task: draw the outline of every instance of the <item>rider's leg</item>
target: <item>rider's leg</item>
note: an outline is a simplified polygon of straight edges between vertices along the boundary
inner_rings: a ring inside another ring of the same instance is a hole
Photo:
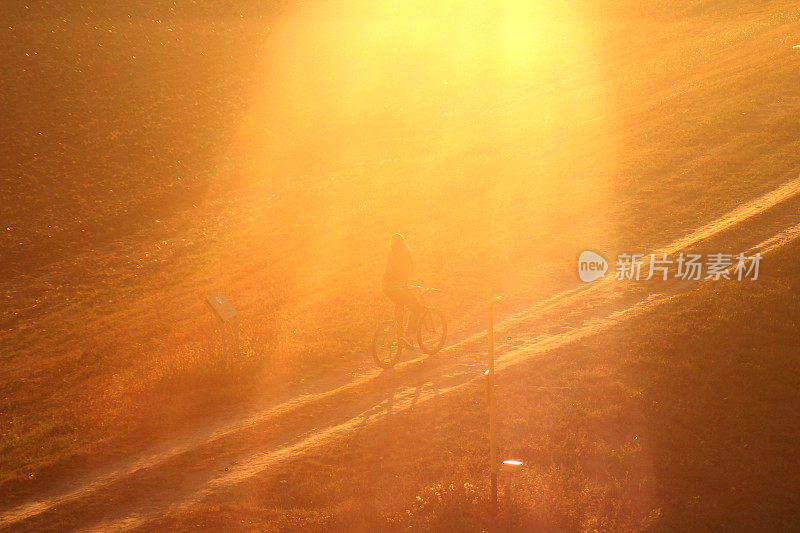
[[[397,335],[400,337],[402,345],[407,348],[411,348],[411,342],[404,333],[404,323],[405,303],[406,299],[402,291],[397,289],[385,290],[386,295],[394,302],[395,306],[394,319],[397,326]]]
[[[401,337],[404,345],[410,348],[413,344],[412,340],[416,332],[417,324],[420,311],[420,305],[413,293],[408,287],[392,287],[390,288],[384,288],[384,292],[395,304],[395,320],[400,329],[398,333]],[[404,333],[403,328],[404,323],[404,310],[407,305],[410,310],[410,317]]]
[[[384,284],[383,289],[384,294],[395,304],[394,319],[401,329],[403,325],[405,300],[403,292],[400,288]],[[402,335],[402,328],[400,331]]]
[[[406,338],[412,338],[416,335],[420,316],[421,314],[421,306],[414,294],[410,289],[406,288],[403,294],[403,303],[409,307],[410,311],[409,321],[406,328]]]
[[[395,301],[395,321],[398,325],[399,329],[403,327],[404,311],[404,304],[399,301]]]
[[[411,308],[408,327],[407,325],[406,335],[413,338],[416,334],[419,327],[419,324],[421,312],[421,307],[417,301],[416,305],[412,306]]]

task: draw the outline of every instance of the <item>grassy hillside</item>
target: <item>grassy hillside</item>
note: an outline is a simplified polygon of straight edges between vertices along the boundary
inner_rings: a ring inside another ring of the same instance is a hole
[[[605,333],[508,369],[497,376],[500,458],[519,458],[526,464],[516,483],[513,516],[502,506],[498,521],[523,531],[582,530],[793,530],[800,518],[796,503],[800,496],[797,410],[800,406],[800,365],[797,360],[800,278],[794,264],[800,245],[794,244],[766,259],[759,281],[709,283],[622,323]],[[163,519],[159,525],[188,530],[197,527],[232,530],[395,530],[418,529],[472,531],[492,529],[488,517],[487,418],[484,382],[477,380],[471,387],[400,412],[288,465],[256,477],[230,493],[213,497],[189,512]]]
[[[305,382],[324,388],[363,370],[372,326],[390,310],[377,289],[389,233],[402,230],[412,242],[420,280],[442,287],[454,339],[478,329],[483,298],[500,292],[509,295],[509,309],[519,308],[575,283],[573,258],[586,246],[610,252],[662,244],[794,175],[800,159],[796,135],[798,70],[792,48],[797,10],[788,3],[745,8],[746,3],[626,3],[626,10],[593,3],[567,3],[535,19],[546,38],[531,38],[513,9],[498,19],[511,28],[507,59],[475,56],[473,29],[483,36],[485,13],[417,10],[411,3],[396,15],[373,5],[368,13],[376,32],[364,32],[354,3],[314,3],[256,9],[252,1],[221,12],[186,1],[171,7],[4,4],[2,99],[9,105],[0,161],[0,244],[3,248],[0,320],[0,481],[9,500],[93,464],[100,463],[248,404],[290,395]],[[213,350],[213,324],[201,298],[218,290],[227,293],[244,315],[242,353],[224,370]],[[343,6],[348,16],[325,16]],[[417,46],[395,46],[413,36]]]

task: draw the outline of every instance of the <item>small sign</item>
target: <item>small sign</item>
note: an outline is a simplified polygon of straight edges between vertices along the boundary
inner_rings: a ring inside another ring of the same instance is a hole
[[[517,470],[523,466],[523,462],[516,460],[504,460],[501,465],[501,471],[508,472],[513,472]]]
[[[206,302],[207,304],[218,318],[223,322],[228,322],[237,315],[237,311],[223,294],[217,294],[207,298]]]

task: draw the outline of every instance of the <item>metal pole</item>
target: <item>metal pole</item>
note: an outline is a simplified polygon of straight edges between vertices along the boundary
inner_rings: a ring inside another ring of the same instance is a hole
[[[502,462],[501,471],[505,472],[506,478],[505,500],[506,530],[511,531],[514,518],[515,508],[513,496],[514,478],[523,465],[522,461],[514,460],[506,460]]]
[[[506,530],[511,532],[512,516],[512,492],[513,474],[507,474],[504,497],[505,499],[505,513]]]
[[[497,512],[497,491],[498,469],[496,445],[496,410],[494,390],[495,382],[494,357],[494,337],[493,333],[494,311],[494,304],[499,300],[499,296],[491,300],[488,309],[488,371],[487,375],[488,387],[489,427],[490,459],[490,502],[492,515],[495,516]]]
[[[220,327],[222,346],[223,359],[226,369],[228,365],[227,342],[226,344],[225,322],[221,320],[220,323]]]
[[[235,320],[233,327],[234,327],[234,352],[237,357],[240,355],[239,348],[239,319],[237,315],[234,320]]]

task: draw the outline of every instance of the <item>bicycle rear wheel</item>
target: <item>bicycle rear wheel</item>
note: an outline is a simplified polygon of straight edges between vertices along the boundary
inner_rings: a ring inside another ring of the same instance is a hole
[[[393,320],[386,320],[378,325],[375,332],[373,341],[372,350],[373,358],[377,365],[383,368],[390,368],[394,366],[398,360],[402,351],[397,323]]]
[[[447,333],[447,328],[444,313],[437,309],[429,308],[425,308],[422,313],[420,320],[418,331],[418,342],[422,351],[427,354],[431,355],[436,353],[443,347]]]

